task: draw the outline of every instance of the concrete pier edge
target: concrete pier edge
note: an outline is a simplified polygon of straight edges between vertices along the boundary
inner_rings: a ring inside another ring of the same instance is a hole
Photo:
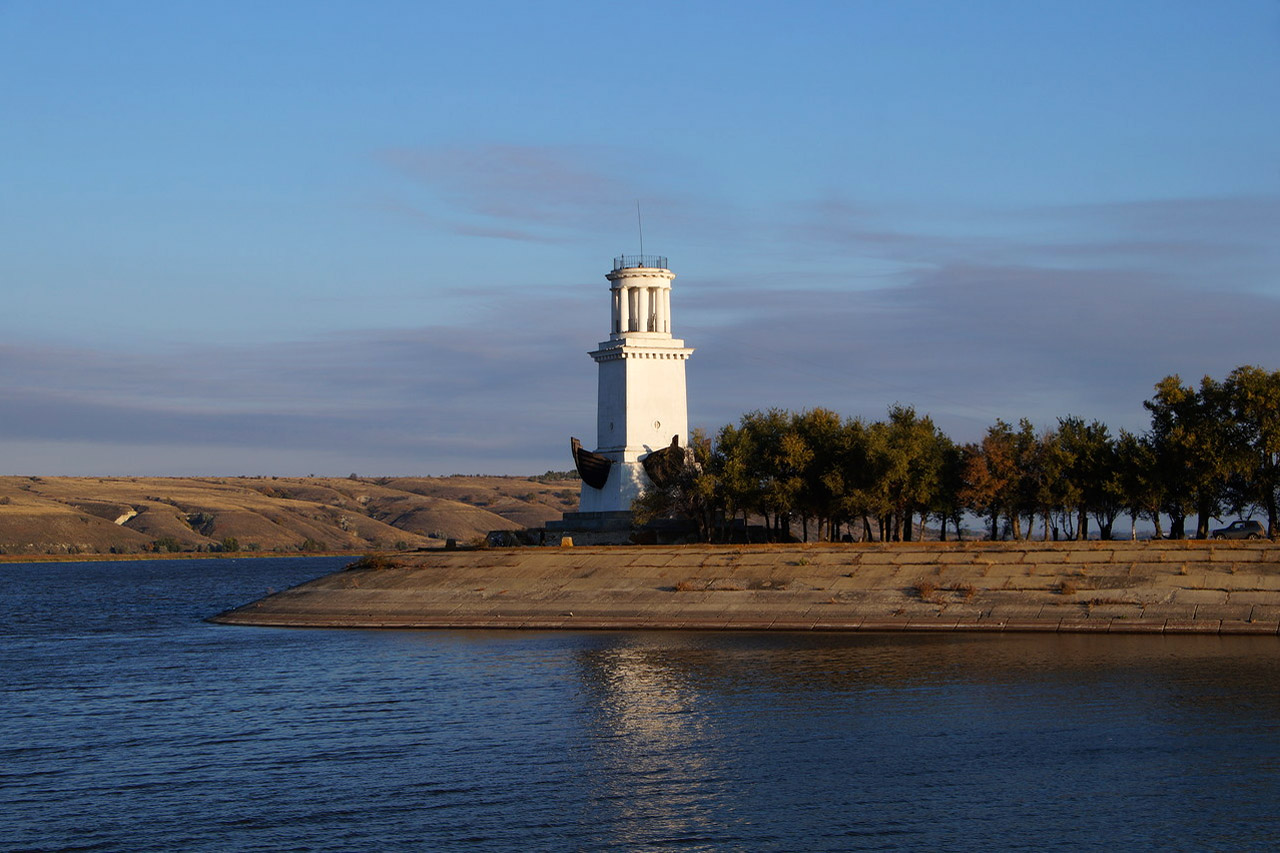
[[[1280,545],[1264,542],[1027,542],[822,544],[742,546],[629,546],[436,551],[388,558],[381,567],[349,568],[209,618],[227,625],[423,629],[929,632],[1280,635]]]

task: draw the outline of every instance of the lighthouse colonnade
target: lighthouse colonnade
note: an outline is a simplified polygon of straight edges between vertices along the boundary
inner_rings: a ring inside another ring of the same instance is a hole
[[[613,304],[612,311],[612,333],[642,332],[671,334],[671,289],[669,280],[656,284],[635,285],[631,283],[635,278],[617,280],[612,289]]]

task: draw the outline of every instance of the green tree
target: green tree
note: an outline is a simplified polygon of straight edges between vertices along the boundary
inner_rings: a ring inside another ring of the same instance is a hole
[[[1181,539],[1185,534],[1185,518],[1193,512],[1197,515],[1196,537],[1207,538],[1210,519],[1218,514],[1229,477],[1239,464],[1233,457],[1239,446],[1226,392],[1222,385],[1205,375],[1199,390],[1183,385],[1178,375],[1170,375],[1156,384],[1154,397],[1143,404],[1151,414],[1151,437],[1165,501],[1163,509],[1170,518],[1170,536]]]
[[[1130,539],[1137,539],[1137,523],[1142,518],[1149,518],[1154,524],[1156,538],[1163,538],[1160,510],[1163,501],[1160,481],[1156,475],[1156,458],[1154,448],[1149,440],[1122,429],[1116,441],[1116,460],[1117,482],[1120,493],[1120,503],[1131,519]]]
[[[913,521],[916,515],[927,516],[940,484],[942,459],[942,446],[939,439],[940,434],[928,416],[918,417],[913,407],[896,405],[890,408],[883,448],[886,453],[881,470],[889,504],[893,517],[893,538],[897,541],[911,541],[914,537]]]
[[[845,481],[841,452],[843,424],[839,415],[827,409],[815,408],[793,416],[792,427],[806,451],[802,456],[805,460],[800,473],[801,482],[797,498],[797,506],[802,522],[802,536],[805,541],[809,541],[809,520],[814,519],[817,523],[817,537],[823,539],[823,528],[827,529],[827,538],[832,538],[836,519],[840,515]]]
[[[1226,379],[1224,391],[1233,421],[1237,429],[1232,456],[1244,496],[1268,516],[1268,537],[1275,538],[1280,530],[1280,519],[1277,514],[1280,497],[1280,371],[1267,371],[1255,366],[1242,366],[1235,369]]]
[[[1122,509],[1122,491],[1120,486],[1115,446],[1106,425],[1096,420],[1086,423],[1081,417],[1070,416],[1060,419],[1057,434],[1065,465],[1065,476],[1071,486],[1066,490],[1076,517],[1076,539],[1087,539],[1090,515],[1098,523],[1101,538],[1110,539],[1114,522]]]
[[[711,456],[711,467],[718,480],[720,502],[727,518],[731,520],[740,514],[749,539],[749,514],[758,511],[760,497],[758,484],[754,478],[752,457],[754,453],[752,436],[744,429],[730,424],[723,426],[717,436]]]
[[[948,524],[954,528],[958,540],[963,538],[962,525],[964,506],[960,499],[960,493],[963,487],[964,459],[963,449],[945,434],[939,433],[938,438],[940,463],[938,488],[931,504],[932,513],[939,523],[939,540],[948,541]]]

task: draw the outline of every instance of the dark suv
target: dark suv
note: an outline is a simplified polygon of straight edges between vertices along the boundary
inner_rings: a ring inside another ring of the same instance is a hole
[[[1260,522],[1255,520],[1237,520],[1226,527],[1212,531],[1212,538],[1219,539],[1260,539],[1266,537],[1266,530]]]

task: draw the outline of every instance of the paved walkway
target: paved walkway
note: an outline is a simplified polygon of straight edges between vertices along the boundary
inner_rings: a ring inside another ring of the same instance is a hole
[[[470,551],[440,551],[395,558],[397,567],[342,571],[214,617],[214,621],[231,624],[327,627],[899,631],[1028,631],[1164,633],[1280,634],[1280,546],[1266,542],[929,543],[842,545],[525,548]]]

